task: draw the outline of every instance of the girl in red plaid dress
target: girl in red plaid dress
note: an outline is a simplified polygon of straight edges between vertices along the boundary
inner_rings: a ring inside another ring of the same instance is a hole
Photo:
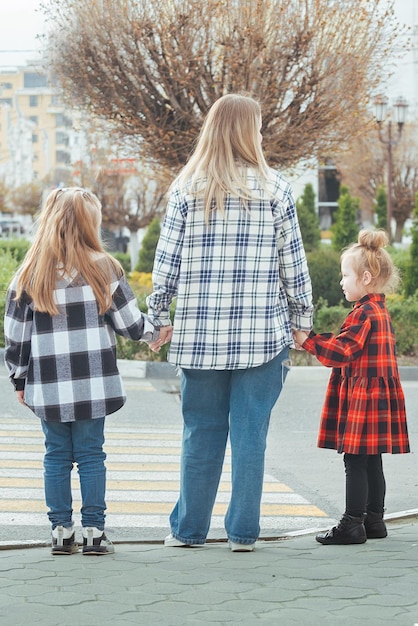
[[[388,536],[383,518],[386,487],[382,464],[382,453],[409,453],[409,444],[403,391],[401,386],[395,353],[395,337],[390,316],[385,304],[385,294],[395,290],[399,281],[399,276],[390,256],[384,248],[389,241],[385,232],[364,230],[359,233],[358,242],[344,251],[341,257],[341,286],[346,299],[356,303],[344,322],[338,335],[308,333],[294,330],[295,343],[315,356],[322,364],[332,368],[321,418],[318,447],[335,449],[344,455],[346,479],[346,510],[337,526],[317,535],[316,540],[323,545],[364,543],[368,538],[382,538]]]

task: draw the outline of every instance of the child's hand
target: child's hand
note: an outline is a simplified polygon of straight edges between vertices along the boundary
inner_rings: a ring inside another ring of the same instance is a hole
[[[303,344],[308,337],[309,335],[310,334],[305,331],[294,329],[292,330],[293,334],[293,337],[296,345],[296,349],[298,350],[302,350],[303,348]]]
[[[16,393],[18,402],[26,406],[26,404],[24,400],[24,390],[17,390]]]

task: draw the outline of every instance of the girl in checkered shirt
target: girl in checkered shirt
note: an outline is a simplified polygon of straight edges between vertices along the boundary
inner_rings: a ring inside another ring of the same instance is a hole
[[[115,332],[130,339],[152,341],[156,352],[170,331],[169,327],[160,331],[138,308],[136,299],[129,286],[120,263],[104,250],[100,238],[101,204],[94,194],[79,188],[54,189],[48,196],[39,217],[37,231],[34,241],[8,290],[5,319],[5,362],[20,403],[28,407],[40,418],[45,437],[44,476],[45,494],[52,531],[52,554],[72,554],[78,550],[72,517],[71,473],[74,463],[78,466],[82,500],[81,517],[84,555],[102,555],[112,553],[114,548],[104,532],[106,470],[104,462],[106,456],[103,450],[105,416],[121,408],[126,399],[116,360]]]
[[[385,302],[385,293],[394,292],[398,283],[398,272],[385,248],[388,242],[386,232],[362,230],[359,234],[358,241],[343,252],[341,259],[341,286],[347,301],[356,303],[344,322],[338,335],[307,333],[294,330],[295,342],[317,357],[320,362],[332,369],[322,414],[318,442],[319,447],[335,449],[344,455],[346,479],[346,510],[337,526],[317,535],[316,540],[324,545],[365,543],[366,539],[387,537],[387,530],[383,518],[386,486],[382,463],[382,453],[409,453],[409,444],[403,391],[401,386],[395,353],[395,338],[392,323]]]

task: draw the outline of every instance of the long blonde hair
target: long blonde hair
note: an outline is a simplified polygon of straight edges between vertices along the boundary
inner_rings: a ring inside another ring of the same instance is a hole
[[[207,221],[211,210],[223,210],[227,193],[239,197],[245,206],[254,196],[254,191],[248,187],[246,171],[248,167],[254,168],[262,186],[268,175],[268,166],[262,151],[260,138],[261,110],[259,103],[251,97],[238,94],[228,94],[220,98],[213,104],[206,117],[200,132],[194,152],[174,183],[194,197],[203,199],[203,207]]]
[[[400,281],[399,269],[394,265],[392,258],[385,248],[389,242],[386,232],[382,230],[372,230],[364,229],[359,232],[357,243],[353,243],[342,253],[341,258],[348,256],[352,257],[353,267],[359,278],[362,277],[365,271],[370,273],[372,280],[372,287],[377,290],[383,293],[395,293]]]
[[[31,298],[37,311],[57,315],[59,311],[54,300],[54,290],[59,276],[70,275],[75,282],[84,281],[91,286],[98,304],[100,314],[104,314],[111,304],[111,283],[115,276],[120,277],[123,273],[120,263],[105,251],[100,238],[101,208],[100,202],[94,194],[84,189],[74,187],[53,190],[47,197],[37,221],[37,229],[34,241],[25,257],[19,272],[16,290],[16,300],[20,299],[24,292]]]

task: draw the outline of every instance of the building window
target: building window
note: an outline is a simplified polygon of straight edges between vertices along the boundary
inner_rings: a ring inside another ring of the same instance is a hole
[[[11,106],[12,104],[12,98],[0,98],[0,105],[2,104]]]
[[[321,230],[328,230],[334,222],[334,214],[338,207],[338,200],[340,193],[340,177],[334,161],[330,158],[326,158],[319,164],[318,171],[318,213]]]
[[[63,104],[61,95],[55,94],[51,96],[51,106],[62,106]]]
[[[56,162],[62,164],[69,165],[70,163],[70,154],[67,152],[63,150],[57,150],[56,153]]]
[[[37,127],[38,123],[38,116],[34,115],[30,116],[29,115],[29,120],[35,124]]]
[[[46,87],[48,86],[47,79],[46,75],[38,73],[32,72],[24,72],[24,88],[33,88]]]
[[[3,82],[5,83],[1,83],[0,86],[1,87],[4,89],[12,89],[12,83],[8,82]]]
[[[72,120],[62,113],[58,113],[56,116],[56,127],[63,127],[67,128],[72,126]]]
[[[38,135],[36,134],[32,134],[32,143],[37,143],[38,141]]]
[[[68,146],[69,142],[69,138],[67,134],[66,133],[61,131],[57,131],[56,134],[56,143],[57,145],[61,145]]]
[[[38,105],[38,96],[36,95],[30,95],[29,98],[29,106],[32,107],[37,107]]]

